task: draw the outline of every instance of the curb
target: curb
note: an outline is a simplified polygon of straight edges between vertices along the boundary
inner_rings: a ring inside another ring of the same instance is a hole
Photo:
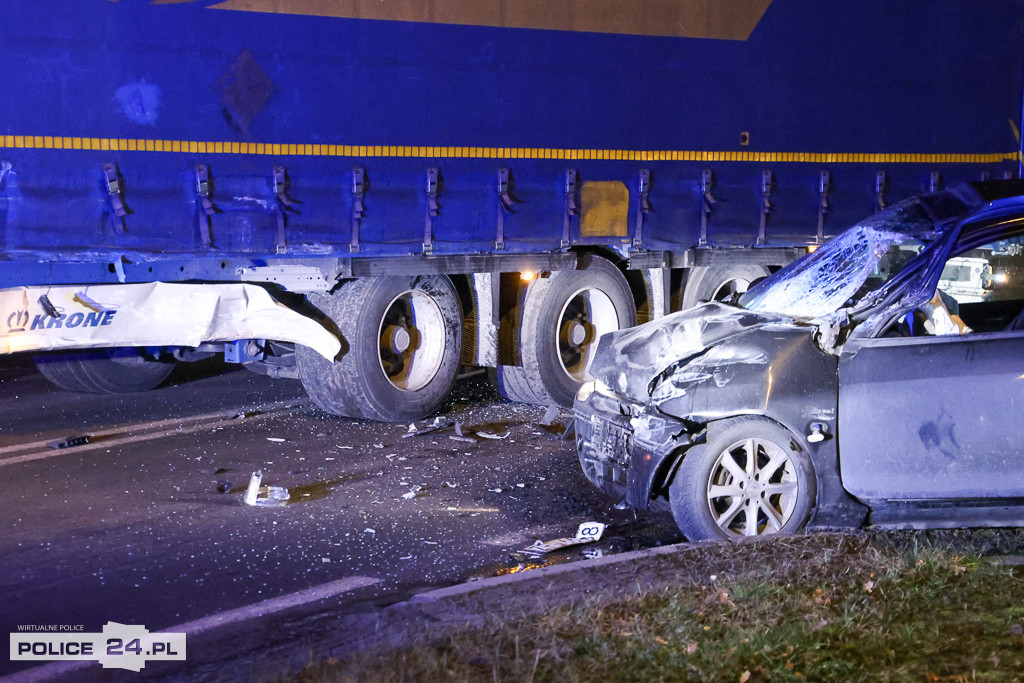
[[[652,557],[680,553],[692,548],[697,544],[686,542],[639,550],[599,558],[569,562],[511,574],[480,579],[416,594],[406,602],[413,603],[434,603],[444,599],[460,596],[491,588],[537,579],[545,578],[570,572],[612,565]]]

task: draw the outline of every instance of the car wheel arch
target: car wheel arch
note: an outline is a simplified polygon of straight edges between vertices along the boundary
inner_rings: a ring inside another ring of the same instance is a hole
[[[820,484],[820,476],[814,464],[814,459],[808,446],[795,429],[774,417],[760,413],[737,413],[716,418],[700,424],[701,429],[691,443],[673,450],[655,469],[647,495],[648,500],[659,498],[668,499],[669,488],[687,452],[694,446],[705,443],[714,438],[718,431],[724,429],[736,418],[751,417],[758,417],[770,422],[790,435],[790,445],[799,453],[807,455],[812,465],[812,471],[816,483]]]
[[[709,426],[706,440],[697,443],[680,458],[678,468],[668,486],[670,508],[680,530],[691,541],[710,539],[734,540],[745,537],[796,532],[807,525],[817,505],[817,469],[812,461],[812,453],[794,431],[770,417],[757,413],[732,416]]]

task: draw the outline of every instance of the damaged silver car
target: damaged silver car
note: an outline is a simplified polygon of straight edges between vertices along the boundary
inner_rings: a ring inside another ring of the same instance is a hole
[[[634,328],[606,334],[600,340],[590,371],[595,380],[581,387],[574,406],[578,453],[586,477],[612,497],[642,511],[666,499],[681,530],[689,539],[730,538],[867,524],[899,528],[1018,525],[1024,523],[1024,232],[1024,182],[992,181],[967,184],[911,199],[868,218],[745,292],[736,303],[711,302]]]

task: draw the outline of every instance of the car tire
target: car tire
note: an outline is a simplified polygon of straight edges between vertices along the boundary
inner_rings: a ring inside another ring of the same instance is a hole
[[[669,488],[669,498],[673,515],[679,528],[689,540],[724,539],[735,540],[745,537],[794,532],[805,526],[813,507],[816,493],[815,477],[812,464],[804,449],[791,432],[766,417],[750,416],[736,418],[714,425],[707,442],[693,447],[686,452]]]
[[[681,301],[681,311],[708,301],[723,301],[738,293],[743,293],[752,285],[769,275],[770,271],[764,266],[749,264],[732,264],[728,265],[704,266],[693,267],[689,270]]]
[[[335,415],[389,422],[401,422],[422,419],[436,410],[450,392],[459,366],[462,338],[462,315],[458,296],[451,281],[445,276],[389,276],[354,280],[343,284],[335,293],[310,295],[308,299],[334,322],[344,343],[340,358],[332,362],[305,346],[296,345],[296,363],[299,377],[309,395],[320,408]]]
[[[144,359],[135,348],[113,348],[109,349],[84,350],[68,353],[39,354],[33,358],[39,372],[51,383],[68,391],[99,394],[137,393],[150,390],[161,384],[174,369],[175,363]]]
[[[608,260],[597,256],[583,256],[579,270],[557,272],[548,278],[541,278],[530,283],[523,298],[521,319],[519,331],[521,366],[498,366],[496,375],[498,392],[508,400],[539,405],[559,405],[571,407],[576,393],[588,376],[587,370],[599,336],[603,333],[634,326],[636,322],[636,307],[629,284],[619,269]]]

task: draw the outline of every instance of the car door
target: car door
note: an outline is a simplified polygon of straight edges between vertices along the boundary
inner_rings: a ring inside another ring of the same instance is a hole
[[[1024,332],[999,332],[976,334],[854,340],[842,352],[839,365],[839,449],[843,487],[859,498],[896,500],[1013,497],[1024,495]]]

